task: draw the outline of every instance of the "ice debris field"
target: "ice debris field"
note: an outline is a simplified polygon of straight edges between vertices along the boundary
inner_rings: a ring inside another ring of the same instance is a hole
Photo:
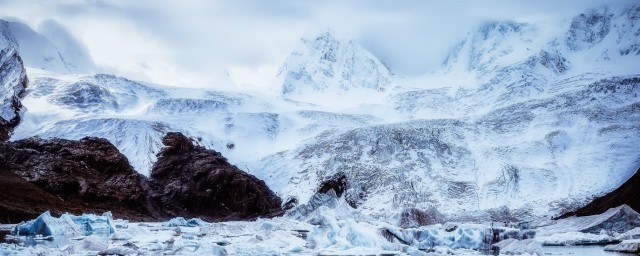
[[[78,217],[67,213],[55,218],[47,211],[36,219],[11,226],[3,225],[4,230],[11,229],[0,245],[0,255],[486,255],[600,255],[617,252],[637,252],[640,244],[640,214],[625,205],[611,209],[604,214],[535,223],[508,223],[500,222],[478,223],[456,223],[450,222],[418,227],[404,228],[368,217],[349,207],[344,200],[335,200],[303,216],[288,215],[271,219],[209,223],[197,218],[189,219],[178,217],[165,222],[145,223],[130,223],[126,220],[113,219],[109,212],[102,215],[84,214]]]

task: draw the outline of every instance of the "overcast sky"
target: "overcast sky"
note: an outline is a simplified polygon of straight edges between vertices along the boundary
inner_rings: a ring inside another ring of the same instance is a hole
[[[527,1],[508,0],[496,1],[461,1],[457,0],[435,1],[422,0],[410,1],[383,1],[371,0],[349,1],[293,1],[239,0],[218,1],[204,0],[165,1],[161,0],[64,0],[60,1],[40,0],[0,0],[0,16],[18,19],[35,28],[52,19],[63,25],[85,45],[94,61],[104,71],[135,79],[170,85],[197,87],[219,87],[229,84],[228,73],[236,83],[262,85],[272,78],[289,53],[295,48],[302,36],[309,36],[329,27],[343,37],[355,39],[389,65],[397,75],[415,75],[435,69],[441,64],[449,50],[475,25],[484,20],[513,20],[522,21],[551,20],[574,16],[586,9],[606,3],[629,3],[633,0]]]

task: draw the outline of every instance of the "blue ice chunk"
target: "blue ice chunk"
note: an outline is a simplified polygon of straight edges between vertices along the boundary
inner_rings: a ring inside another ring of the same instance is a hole
[[[110,211],[100,216],[92,214],[84,214],[81,216],[76,216],[69,214],[64,214],[58,218],[52,216],[48,210],[35,219],[21,223],[14,228],[13,233],[16,235],[43,235],[45,236],[67,234],[78,234],[103,233],[110,234],[116,231],[115,225],[113,223]]]
[[[483,240],[485,236],[485,232],[484,228],[473,226],[461,227],[449,232],[435,227],[428,227],[404,229],[392,228],[387,228],[387,230],[400,239],[405,242],[424,249],[429,248],[433,248],[436,246],[446,246],[453,249],[465,248],[466,249],[482,249],[484,245]]]
[[[177,217],[163,223],[162,226],[169,227],[177,227],[181,226],[188,227],[206,227],[210,224],[204,221],[199,218],[194,218],[187,220],[185,218],[181,217]]]
[[[59,218],[52,217],[49,211],[46,211],[38,217],[36,219],[21,223],[15,227],[13,231],[15,235],[42,235],[47,236],[61,234],[81,234],[82,230],[80,226],[76,225],[71,218],[67,215],[63,215]]]
[[[99,216],[92,214],[84,214],[81,216],[76,216],[65,214],[63,215],[68,215],[72,219],[74,223],[78,224],[82,229],[85,234],[92,233],[110,234],[115,232],[116,228],[112,218],[112,214],[110,212],[106,212]]]

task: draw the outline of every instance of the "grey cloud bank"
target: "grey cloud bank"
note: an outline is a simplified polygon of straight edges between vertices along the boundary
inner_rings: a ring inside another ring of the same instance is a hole
[[[0,16],[18,19],[33,27],[48,27],[48,31],[67,31],[85,45],[75,45],[89,53],[99,70],[150,82],[180,86],[203,87],[266,86],[287,56],[298,44],[300,37],[313,35],[324,28],[330,28],[343,37],[355,39],[387,64],[395,74],[406,76],[421,74],[440,67],[448,52],[476,25],[487,20],[547,21],[551,22],[569,17],[590,8],[605,4],[627,4],[633,1],[446,1],[267,1],[250,0],[230,1],[154,1],[150,0],[134,1],[71,0],[67,1],[6,1],[0,1]]]

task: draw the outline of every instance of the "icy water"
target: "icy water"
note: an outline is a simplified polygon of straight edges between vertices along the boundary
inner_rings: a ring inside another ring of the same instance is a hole
[[[34,236],[21,236],[16,239],[11,239],[7,240],[5,236],[10,235],[10,230],[0,230],[0,243],[5,243],[16,244],[26,246],[30,246],[43,245],[51,248],[60,247],[74,242],[74,239],[82,236],[77,234],[73,235],[57,235],[51,240],[36,240]],[[99,236],[102,240],[108,243],[109,238],[109,234],[102,234],[96,233],[95,235]],[[91,235],[90,233],[86,235]]]
[[[632,253],[631,254],[623,253],[610,252],[604,251],[604,246],[543,246],[543,251],[544,255],[556,255],[561,256],[565,255],[582,256],[599,256],[603,255],[610,256],[624,256],[637,255]],[[500,255],[497,251],[489,250],[484,250],[480,252],[483,255]]]
[[[604,246],[591,245],[589,246],[543,246],[543,252],[547,255],[564,255],[587,256],[613,255],[625,255],[623,256],[637,255],[632,253],[626,253],[608,252],[603,250]]]

